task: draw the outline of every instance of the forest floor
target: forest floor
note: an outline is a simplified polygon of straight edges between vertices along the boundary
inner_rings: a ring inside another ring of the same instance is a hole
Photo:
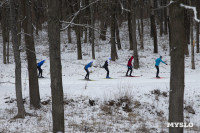
[[[77,60],[76,45],[76,39],[74,36],[71,44],[67,44],[67,32],[61,33],[62,67],[65,115],[65,128],[66,132],[129,132],[160,133],[164,133],[168,131],[167,125],[168,117],[169,96],[170,64],[170,60],[168,42],[168,36],[158,37],[159,50],[159,54],[153,54],[153,42],[149,34],[150,29],[145,28],[144,45],[144,50],[139,49],[139,55],[140,69],[134,70],[132,75],[140,77],[124,77],[127,70],[126,64],[133,52],[129,50],[129,46],[127,25],[125,22],[120,31],[122,50],[118,50],[119,59],[109,65],[111,79],[105,79],[106,71],[100,67],[110,55],[110,48],[109,39],[102,41],[98,39],[98,35],[96,35],[96,60],[94,60],[94,67],[89,68],[90,74],[90,78],[94,81],[87,81],[83,80],[86,73],[83,66],[91,61],[91,45],[88,43],[83,44],[83,60]],[[35,36],[36,52],[38,62],[46,58],[46,61],[42,67],[44,78],[40,78],[39,82],[41,101],[42,106],[40,110],[32,110],[29,106],[29,97],[28,74],[25,51],[21,51],[22,67],[22,90],[26,112],[30,114],[23,119],[12,119],[17,113],[15,90],[15,72],[13,56],[11,51],[10,64],[4,64],[0,61],[0,122],[0,132],[4,133],[11,132],[43,133],[48,132],[52,132],[52,117],[51,100],[50,73],[47,31],[39,32],[39,36]],[[193,128],[185,128],[185,133],[196,133],[200,132],[200,77],[200,54],[195,54],[196,67],[195,71],[191,69],[191,60],[190,56],[185,58],[185,81],[184,106],[185,110],[184,112],[185,122],[194,124]],[[160,64],[160,76],[165,78],[159,79],[155,79],[156,72],[155,65],[155,61],[161,54],[164,61],[169,65]],[[95,100],[95,105],[91,106],[88,99]],[[1,51],[0,58],[2,59],[2,53]],[[2,45],[0,45],[0,49],[2,50]],[[0,42],[2,44],[2,38]],[[12,47],[9,48],[12,51]]]

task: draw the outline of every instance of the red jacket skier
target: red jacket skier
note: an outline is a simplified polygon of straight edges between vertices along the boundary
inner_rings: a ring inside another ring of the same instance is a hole
[[[126,75],[127,77],[128,75],[129,69],[130,71],[129,77],[130,75],[131,77],[132,71],[132,64],[133,56],[131,56],[131,58],[129,60],[127,65],[128,69]]]

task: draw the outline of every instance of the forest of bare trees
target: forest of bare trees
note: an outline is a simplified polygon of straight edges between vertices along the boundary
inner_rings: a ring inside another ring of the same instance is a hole
[[[34,37],[39,35],[37,33],[43,30],[48,30],[48,37],[50,65],[52,104],[53,132],[65,132],[63,96],[61,53],[61,48],[60,35],[63,31],[67,31],[67,43],[71,43],[75,39],[77,48],[77,60],[81,60],[85,57],[82,52],[83,45],[82,38],[85,43],[91,43],[91,50],[92,59],[96,58],[95,48],[97,38],[103,41],[109,40],[111,49],[110,56],[112,61],[119,59],[118,52],[124,48],[121,45],[120,30],[123,22],[127,22],[128,35],[129,41],[129,48],[134,58],[134,69],[140,68],[140,59],[138,53],[138,49],[142,50],[146,47],[144,41],[144,20],[149,21],[150,38],[153,42],[153,49],[152,54],[159,53],[158,42],[158,37],[165,35],[169,36],[169,43],[171,60],[169,108],[169,122],[184,122],[183,108],[184,100],[184,57],[191,56],[191,69],[195,69],[195,54],[199,52],[199,23],[195,18],[195,12],[185,6],[193,6],[197,10],[197,20],[200,16],[200,0],[176,0],[172,1],[166,0],[0,0],[0,10],[1,36],[3,41],[2,48],[3,57],[0,61],[5,64],[9,64],[10,52],[11,45],[13,48],[15,67],[15,85],[18,113],[15,118],[22,118],[26,117],[26,112],[23,105],[22,90],[21,67],[20,50],[25,50],[28,67],[30,107],[37,110],[41,108],[40,99],[40,91],[37,74],[37,57],[35,48]],[[171,128],[169,128],[169,133],[183,133],[183,128]],[[20,45],[24,39],[25,46]],[[75,38],[72,37],[72,32],[75,32]],[[100,22],[100,26],[95,24]],[[46,25],[49,28],[45,29]]]

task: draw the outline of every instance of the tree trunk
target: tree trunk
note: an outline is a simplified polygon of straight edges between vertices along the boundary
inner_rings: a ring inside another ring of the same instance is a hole
[[[16,97],[17,101],[18,113],[16,117],[17,118],[24,118],[25,114],[25,111],[23,103],[22,92],[22,87],[21,80],[22,82],[21,75],[21,64],[20,55],[18,39],[17,35],[17,31],[16,26],[17,28],[17,24],[16,22],[18,21],[17,18],[16,2],[15,0],[10,0],[10,16],[12,39],[13,48],[15,64],[15,83]]]
[[[115,27],[116,33],[116,37],[118,49],[119,51],[121,48],[121,44],[119,30],[119,26],[117,18],[116,19]]]
[[[132,21],[131,23],[132,19],[131,16],[131,12],[128,12],[128,24],[129,38],[130,50],[133,50],[133,44],[132,31]],[[131,4],[131,0],[129,0],[129,6]],[[131,11],[131,8],[130,9]]]
[[[158,53],[157,39],[157,31],[155,19],[154,11],[152,10],[151,11],[151,17],[150,15],[151,24],[151,28],[152,34],[154,41],[154,53]],[[155,8],[154,7],[154,5],[153,7],[154,3],[153,0],[151,0],[151,9]]]
[[[10,48],[9,43],[9,36],[8,36],[7,49],[7,54],[6,52],[7,59],[7,63],[9,63],[9,46]]]
[[[144,36],[144,31],[143,18],[143,10],[144,4],[143,0],[142,0],[140,10],[140,17],[141,29],[140,27],[141,30],[140,35],[141,33],[140,38],[140,49],[144,50],[142,49],[144,49],[143,37],[144,39],[143,34]]]
[[[68,29],[68,43],[72,43],[71,32],[71,26],[69,26]]]
[[[199,53],[199,24],[200,23],[196,22],[196,52]],[[197,15],[198,19],[200,16],[200,1],[198,0],[196,1]]]
[[[88,41],[88,30],[85,26],[84,31],[85,35],[84,33],[85,36],[84,37],[84,43],[87,43]]]
[[[101,21],[101,27],[100,31],[101,29],[100,34],[100,39],[105,40],[106,40],[106,38],[107,26],[106,21]]]
[[[23,0],[24,6],[25,17],[24,24],[25,39],[26,51],[28,64],[29,80],[29,88],[30,102],[30,106],[36,109],[39,109],[40,107],[40,100],[39,87],[37,73],[37,66],[35,50],[34,39],[33,34],[32,17],[32,13],[31,9],[32,5],[32,1],[30,0]]]
[[[91,23],[91,24],[93,28],[91,30],[91,36],[92,50],[92,59],[95,59],[95,44],[94,39],[95,41],[95,35],[93,27],[94,28],[95,27],[94,20],[94,7],[92,4],[90,7]],[[92,0],[90,0],[90,3],[92,3]]]
[[[193,18],[191,14],[191,18],[190,16],[191,20],[190,24],[191,23],[190,31],[191,29],[190,34],[191,32],[190,36],[191,35],[190,39],[191,49],[191,68],[194,69],[195,69],[195,64],[194,55],[194,51],[195,41],[193,35]]]
[[[2,32],[3,44],[3,63],[6,64],[7,63],[6,60],[6,49],[7,35],[7,23],[6,25],[7,21],[7,17],[8,15],[5,7],[2,7],[1,10],[1,18],[2,16],[1,23]]]
[[[52,107],[53,127],[53,133],[57,133],[59,131],[64,133],[65,132],[64,127],[64,114],[63,95],[62,76],[61,56],[60,49],[60,11],[59,13],[60,7],[60,1],[54,0],[48,0],[48,35],[49,41],[50,61],[50,67],[51,83],[51,87],[52,103]]]
[[[131,14],[132,22],[132,32],[133,44],[133,48],[134,62],[134,68],[137,69],[139,68],[139,64],[138,53],[137,46],[136,31],[136,11],[135,7],[136,9],[135,1],[131,1],[131,12],[132,16]]]
[[[190,44],[190,14],[187,12],[190,12],[186,9],[184,9],[184,20],[185,24],[184,22],[185,29],[184,27],[186,35],[185,37],[187,44],[185,46],[185,55],[189,56],[187,55],[189,55],[188,44]],[[189,4],[188,1],[189,0],[184,0],[187,2],[184,4]]]
[[[111,9],[111,60],[114,61],[118,58],[117,56],[115,39],[115,14],[116,8],[115,10],[116,5],[115,7],[116,1],[117,0],[112,0]]]
[[[169,122],[184,122],[183,110],[184,96],[184,47],[182,46],[186,45],[185,36],[184,17],[184,8],[180,7],[178,0],[175,0],[176,3],[170,5],[170,10],[169,8],[170,14],[171,36],[171,64],[170,87],[169,106]],[[169,133],[183,133],[183,127],[170,127],[169,129]]]

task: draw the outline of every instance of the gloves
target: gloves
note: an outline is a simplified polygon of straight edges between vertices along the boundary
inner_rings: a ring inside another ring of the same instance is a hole
[[[166,65],[168,65],[167,63]]]

